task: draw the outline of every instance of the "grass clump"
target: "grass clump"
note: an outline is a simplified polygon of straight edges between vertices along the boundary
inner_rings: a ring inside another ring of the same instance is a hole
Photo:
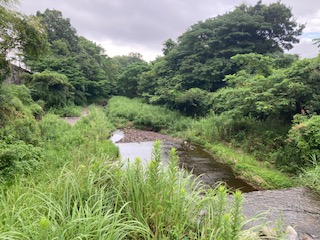
[[[107,113],[109,119],[113,122],[120,127],[123,127],[133,125],[134,127],[146,129],[156,131],[165,131],[173,133],[179,131],[184,130],[192,119],[183,116],[179,113],[168,109],[162,106],[157,106],[144,103],[138,99],[131,99],[124,97],[114,97],[109,100],[108,104]]]
[[[309,167],[302,169],[302,171],[299,176],[299,179],[302,184],[309,187],[315,191],[319,193],[320,193],[320,170],[319,157],[316,155],[312,155],[311,158],[311,163],[312,163]]]
[[[50,108],[48,112],[51,113],[58,115],[62,117],[79,117],[81,116],[81,112],[82,108],[81,106],[77,106],[73,104],[69,105],[67,105],[63,107],[54,108]]]
[[[241,176],[264,189],[274,189],[291,187],[295,184],[294,180],[284,173],[274,168],[270,163],[266,162],[257,161],[254,157],[249,154],[246,154],[233,149],[225,145],[220,143],[210,144],[206,144],[206,148],[210,150],[220,161],[228,163],[235,171],[235,173]]]

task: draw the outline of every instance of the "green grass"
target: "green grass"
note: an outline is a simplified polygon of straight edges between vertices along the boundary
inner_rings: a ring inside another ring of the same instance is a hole
[[[316,155],[312,155],[311,158],[312,165],[306,168],[302,169],[302,171],[299,176],[299,180],[302,185],[307,186],[314,190],[315,192],[320,193],[320,164],[318,160],[319,159]]]
[[[50,108],[48,112],[54,114],[58,115],[62,117],[79,117],[81,116],[81,112],[82,108],[81,106],[71,105],[67,105],[67,106],[59,108]]]
[[[268,162],[257,161],[252,155],[244,153],[238,150],[233,149],[230,147],[220,143],[210,144],[208,143],[204,146],[208,149],[222,162],[229,164],[234,170],[236,174],[257,185],[264,189],[274,189],[291,187],[297,184],[293,179],[284,173],[281,172],[274,167]]]
[[[161,165],[160,146],[158,142],[155,146],[151,163],[147,166],[142,166],[138,159],[135,163],[123,168],[111,158],[88,158],[76,156],[68,161],[59,171],[50,171],[41,174],[46,177],[39,179],[31,177],[18,180],[8,188],[2,188],[0,196],[0,239],[229,239],[242,239],[242,236],[246,236],[247,231],[241,229],[245,221],[241,213],[242,197],[240,192],[234,193],[234,202],[230,204],[227,190],[223,187],[206,191],[188,173],[178,170],[178,159],[174,150],[171,151],[169,167],[165,168]],[[200,193],[206,193],[201,197]]]
[[[161,106],[150,105],[142,102],[138,99],[131,99],[124,97],[114,97],[109,100],[107,110],[107,114],[109,119],[119,127],[131,127],[129,126],[157,131],[169,132],[174,133],[186,129],[192,120],[191,118],[183,117],[180,113],[173,111]]]
[[[17,173],[12,178],[9,184],[0,183],[0,239],[186,239],[240,239],[248,233],[243,229],[244,219],[241,213],[242,197],[240,192],[233,193],[235,201],[229,203],[228,192],[224,187],[210,190],[206,190],[186,172],[178,170],[178,158],[172,149],[169,166],[165,169],[161,163],[160,142],[155,145],[151,163],[147,166],[142,166],[139,160],[124,167],[117,159],[119,149],[108,139],[114,128],[102,108],[90,107],[90,114],[79,121],[72,127],[60,119],[57,115],[47,114],[37,125],[37,146],[33,146],[37,151],[29,151],[29,155],[23,155],[24,147],[19,147],[19,154],[27,157],[26,162],[41,151],[41,158],[34,159],[41,164],[26,174]]]

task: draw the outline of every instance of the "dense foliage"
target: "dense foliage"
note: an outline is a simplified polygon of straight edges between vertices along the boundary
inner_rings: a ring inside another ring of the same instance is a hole
[[[283,172],[299,175],[301,182],[319,191],[320,161],[319,143],[320,133],[320,57],[300,60],[296,55],[283,54],[283,50],[290,50],[305,27],[297,23],[289,8],[280,2],[265,5],[260,1],[253,6],[243,4],[228,13],[196,23],[175,41],[171,39],[164,42],[163,56],[150,63],[143,61],[139,53],[109,58],[102,47],[77,34],[76,30],[60,11],[48,9],[36,16],[26,16],[11,9],[10,0],[0,0],[0,79],[8,74],[8,53],[13,52],[31,68],[33,74],[21,76],[23,85],[0,84],[0,239],[24,238],[41,239],[45,238],[146,239],[250,239],[242,229],[244,223],[241,208],[242,197],[239,192],[234,193],[234,202],[230,205],[227,192],[223,187],[207,191],[187,173],[178,170],[176,153],[172,150],[168,167],[161,167],[160,147],[157,142],[150,166],[142,166],[139,160],[124,168],[118,161],[118,148],[108,139],[114,127],[135,127],[169,133],[204,146],[221,160],[231,165],[237,174],[266,189],[289,187],[296,183]],[[95,102],[105,104],[112,95],[121,95],[110,99],[107,111],[91,106],[89,115],[83,118],[73,127],[62,121],[57,115],[80,115],[80,109],[74,106]]]
[[[235,192],[233,204],[229,204],[228,192],[223,186],[210,190],[206,190],[186,172],[179,170],[177,157],[174,148],[171,152],[168,169],[161,165],[161,146],[156,143],[150,164],[143,167],[139,160],[123,168],[121,163],[117,161],[118,149],[110,140],[106,140],[114,128],[101,108],[89,107],[90,114],[82,119],[73,127],[54,115],[46,114],[41,121],[28,125],[25,118],[14,120],[3,129],[0,136],[0,218],[0,238],[11,239],[30,238],[34,239],[53,238],[81,238],[85,237],[99,239],[163,239],[168,238],[209,239],[213,236],[223,239],[247,239],[251,232],[243,229],[244,218],[241,213],[242,197],[241,192]],[[31,98],[26,91],[27,100]],[[205,208],[207,214],[201,214]]]
[[[40,72],[48,70],[63,74],[68,78],[68,80],[75,90],[74,93],[74,101],[78,104],[84,104],[89,101],[100,98],[107,98],[112,91],[114,85],[115,77],[114,73],[116,70],[111,61],[104,53],[104,49],[98,45],[90,41],[83,37],[78,36],[75,29],[72,27],[69,19],[65,19],[60,11],[47,9],[44,13],[37,12],[37,16],[41,17],[42,23],[46,27],[48,34],[48,39],[50,46],[50,53],[40,60],[36,60],[31,58],[27,58],[27,62],[33,71]]]
[[[201,98],[195,96],[192,92],[199,91],[198,89],[211,92],[215,91],[227,85],[224,79],[226,75],[236,73],[239,69],[237,63],[232,57],[238,54],[247,54],[251,53],[264,54],[278,54],[293,47],[293,44],[299,42],[297,37],[302,34],[303,25],[298,25],[292,15],[291,9],[279,2],[266,5],[259,1],[256,5],[252,6],[244,4],[239,6],[234,10],[225,14],[199,22],[192,26],[184,33],[179,37],[177,43],[170,39],[165,42],[163,51],[165,56],[156,60],[153,64],[153,69],[148,72],[141,75],[142,86],[147,83],[148,89],[143,88],[144,92],[138,94],[147,98],[152,103],[165,104],[170,107],[181,111],[189,115],[202,115],[207,113],[209,100],[205,97]],[[147,82],[152,78],[152,84]],[[207,95],[202,91],[201,95]]]
[[[10,58],[16,58],[22,55],[27,56],[33,57],[37,57],[45,53],[48,47],[47,41],[47,36],[38,18],[34,16],[27,16],[17,12],[13,10],[13,1],[5,0],[1,0],[0,3],[0,82],[8,75],[8,66]],[[14,52],[16,56],[13,55]]]

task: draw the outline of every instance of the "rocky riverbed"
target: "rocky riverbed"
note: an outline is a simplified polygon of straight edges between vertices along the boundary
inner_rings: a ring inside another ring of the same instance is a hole
[[[156,132],[142,130],[129,128],[124,128],[126,129],[122,129],[124,136],[118,143],[122,143],[139,142],[146,142],[159,140],[165,142],[182,142],[182,140],[177,138],[174,138],[170,136]]]
[[[289,189],[279,190],[257,191],[244,194],[244,199],[243,212],[248,218],[252,218],[258,214],[263,213],[267,213],[263,219],[253,221],[247,224],[247,227],[254,226],[262,223],[271,222],[267,225],[274,226],[276,222],[280,222],[283,227],[291,226],[298,232],[298,239],[308,240],[311,239],[320,239],[320,197],[307,188],[293,188]]]

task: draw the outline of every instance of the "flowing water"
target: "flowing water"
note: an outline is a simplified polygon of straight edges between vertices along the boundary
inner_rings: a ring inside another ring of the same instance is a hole
[[[208,185],[213,187],[223,181],[230,189],[239,189],[243,192],[250,192],[256,189],[241,179],[235,177],[232,170],[228,165],[220,163],[214,159],[214,157],[199,146],[185,147],[184,144],[173,142],[163,142],[162,144],[163,164],[166,165],[169,155],[171,147],[177,148],[177,152],[180,158],[180,166],[185,168],[188,170],[193,172],[196,176],[200,176],[201,181]],[[116,143],[124,137],[124,132],[117,130],[112,135],[111,139],[119,148],[121,158],[125,161],[133,162],[138,156],[143,164],[147,164],[150,160],[152,152],[152,149],[154,142],[143,142],[121,143]]]
[[[281,219],[284,228],[289,225],[294,227],[298,234],[298,238],[293,239],[320,239],[320,197],[316,194],[305,188],[295,188],[279,190],[265,191],[254,191],[255,189],[244,181],[235,177],[230,167],[215,160],[214,156],[198,146],[186,147],[185,144],[169,142],[162,142],[163,165],[165,165],[168,160],[170,149],[175,147],[180,158],[180,166],[192,171],[196,175],[201,175],[200,179],[209,186],[216,186],[218,182],[225,182],[228,187],[234,189],[240,189],[245,192],[244,197],[243,214],[247,217],[257,219],[247,223],[246,227],[256,226],[262,224],[273,226]],[[136,157],[140,158],[145,165],[150,161],[154,142],[116,143],[124,137],[124,133],[118,130],[113,134],[112,139],[119,148],[121,156],[124,161],[134,161]],[[261,213],[265,213],[258,218],[254,216]]]

